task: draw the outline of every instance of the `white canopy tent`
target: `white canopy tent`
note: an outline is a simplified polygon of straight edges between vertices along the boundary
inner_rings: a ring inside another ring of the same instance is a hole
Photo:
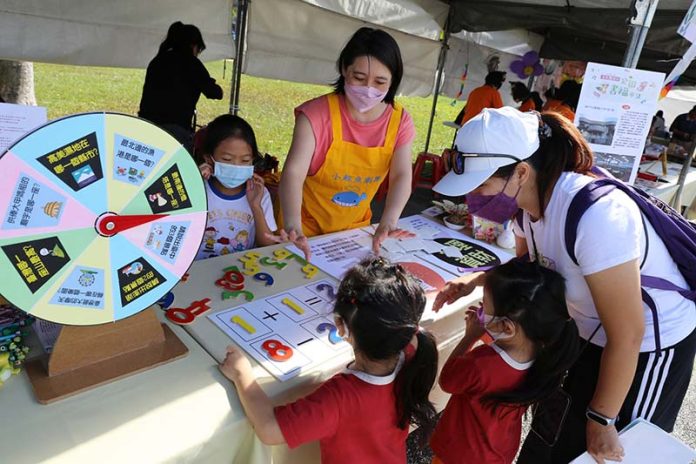
[[[201,30],[207,46],[204,56],[207,61],[234,57],[234,47],[232,35],[232,0],[200,0],[194,3],[187,0],[121,0],[115,1],[81,0],[52,1],[48,0],[3,0],[0,4],[0,58],[4,59],[78,65],[144,68],[154,56],[167,31],[170,24],[178,20],[197,25]]]

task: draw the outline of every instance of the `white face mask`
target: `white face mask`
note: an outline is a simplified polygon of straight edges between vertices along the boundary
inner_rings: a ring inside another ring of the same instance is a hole
[[[225,188],[234,188],[240,186],[253,176],[254,172],[254,167],[251,165],[236,165],[218,162],[215,162],[214,167],[214,175]]]
[[[481,323],[485,330],[488,334],[494,341],[507,339],[512,338],[515,334],[509,334],[502,331],[493,331],[487,328],[487,326],[496,321],[501,321],[510,320],[505,317],[500,317],[492,316],[485,314],[481,308],[481,312],[477,314]]]

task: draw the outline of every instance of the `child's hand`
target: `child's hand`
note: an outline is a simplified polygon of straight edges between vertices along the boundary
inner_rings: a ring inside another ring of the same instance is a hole
[[[220,371],[230,380],[236,383],[243,377],[252,373],[252,368],[249,361],[240,348],[231,345],[227,347],[227,354],[225,359],[219,366]]]
[[[260,207],[264,192],[264,181],[262,177],[254,173],[253,177],[246,182],[246,196],[249,203],[251,207],[258,206]]]
[[[213,166],[206,162],[205,162],[198,166],[198,167],[203,179],[208,180],[212,175],[214,171],[214,170]]]
[[[485,332],[485,328],[481,324],[477,316],[476,312],[478,309],[478,307],[470,306],[466,313],[466,327],[465,336],[470,337],[477,339],[481,337]]]

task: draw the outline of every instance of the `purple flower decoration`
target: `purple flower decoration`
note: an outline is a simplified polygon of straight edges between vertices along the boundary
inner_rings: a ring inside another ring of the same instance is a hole
[[[529,78],[531,75],[538,76],[542,74],[544,69],[540,62],[539,54],[535,51],[531,51],[524,54],[521,59],[513,61],[510,65],[510,70],[523,79]]]

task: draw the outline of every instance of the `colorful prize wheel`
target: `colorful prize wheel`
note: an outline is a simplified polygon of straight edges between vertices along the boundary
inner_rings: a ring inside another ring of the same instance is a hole
[[[156,302],[176,284],[194,259],[205,229],[207,204],[204,185],[195,162],[186,150],[166,132],[142,119],[114,113],[89,113],[66,117],[39,128],[13,144],[0,158],[0,212],[2,222],[0,226],[0,294],[23,310],[39,318],[63,324],[90,325],[117,321],[135,314]]]

